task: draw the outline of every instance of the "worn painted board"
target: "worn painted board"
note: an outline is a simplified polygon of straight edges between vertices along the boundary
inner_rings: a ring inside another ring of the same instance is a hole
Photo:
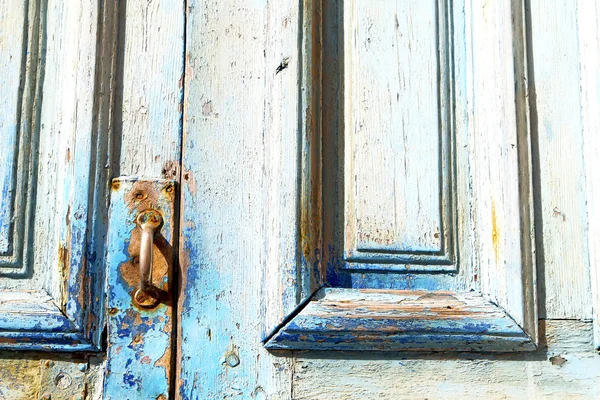
[[[99,350],[103,322],[104,241],[107,205],[107,191],[110,159],[108,127],[114,44],[113,8],[108,3],[65,3],[48,0],[27,2],[30,6],[28,23],[20,22],[23,30],[29,29],[29,49],[24,60],[28,73],[23,82],[23,116],[31,119],[19,139],[31,142],[35,152],[22,145],[23,154],[30,154],[30,165],[13,165],[17,172],[26,169],[29,176],[28,185],[19,194],[27,197],[29,212],[23,203],[20,207],[25,214],[35,214],[35,221],[22,235],[34,235],[34,247],[27,252],[28,257],[22,260],[19,270],[25,274],[0,277],[3,328],[0,334],[0,348],[68,351]],[[28,81],[34,76],[35,85]]]
[[[115,145],[119,167],[117,174],[128,176],[162,177],[166,179],[178,179],[181,144],[181,119],[183,107],[184,33],[185,2],[178,0],[149,1],[145,0],[127,0],[119,3],[119,32],[121,40],[119,44],[119,87],[116,94],[115,113]]]
[[[173,299],[173,283],[175,212],[175,201],[176,195],[175,180],[140,180],[132,178],[116,178],[112,183],[107,252],[107,316],[108,322],[107,345],[107,362],[104,383],[104,399],[166,399],[170,397],[172,359]],[[162,216],[163,222],[154,239],[152,274],[152,283],[160,295],[160,302],[153,308],[143,308],[133,299],[140,286],[139,266],[141,229],[135,224],[139,214],[147,210],[157,210]]]
[[[594,32],[580,33],[578,22],[578,2],[566,0],[555,0],[550,3],[545,0],[535,0],[530,2],[531,12],[531,56],[533,85],[535,89],[531,98],[536,159],[539,168],[538,187],[538,220],[544,222],[536,233],[540,249],[543,283],[540,293],[542,300],[541,317],[551,319],[591,319],[592,313],[588,242],[586,236],[587,223],[585,166],[583,156],[582,113],[580,56],[580,40]]]
[[[2,206],[0,213],[0,274],[13,272],[13,268],[21,269],[27,240],[26,234],[26,224],[30,223],[27,191],[31,168],[29,164],[32,140],[32,95],[36,94],[36,80],[39,62],[34,58],[27,56],[30,48],[34,55],[38,53],[39,5],[32,1],[30,8],[27,2],[17,1],[5,1],[0,4],[0,15],[10,15],[12,18],[3,18],[0,22],[0,68],[3,72],[0,79],[0,146],[3,150],[0,156],[0,202]]]
[[[293,222],[299,210],[297,202],[299,180],[293,179],[301,154],[298,114],[301,100],[299,86],[301,68],[299,26],[301,8],[310,3],[292,0],[262,1],[232,0],[188,1],[186,57],[184,137],[182,177],[181,270],[179,299],[178,366],[177,392],[181,399],[246,398],[289,398],[290,359],[274,358],[263,347],[261,341],[296,300],[295,286],[281,286],[280,279],[297,280],[298,225]]]
[[[531,162],[526,75],[527,71],[523,3],[494,3],[482,9],[467,2],[449,8],[442,2],[422,19],[439,18],[429,33],[434,36],[440,55],[434,51],[410,60],[423,63],[421,70],[428,71],[428,63],[437,65],[441,86],[438,98],[445,89],[451,107],[440,100],[438,114],[445,116],[437,127],[440,137],[435,153],[445,173],[456,175],[455,191],[458,226],[447,226],[458,231],[460,260],[457,274],[426,274],[435,254],[415,250],[413,259],[400,262],[395,268],[392,259],[377,259],[379,253],[396,256],[402,252],[393,233],[381,219],[373,217],[372,228],[387,237],[389,248],[363,249],[368,255],[355,256],[354,251],[361,251],[358,236],[370,235],[369,230],[354,223],[363,209],[355,205],[356,187],[369,188],[368,195],[356,201],[363,203],[384,201],[404,196],[406,192],[394,193],[392,184],[366,183],[365,179],[388,173],[390,168],[376,167],[368,162],[347,162],[372,145],[375,153],[365,157],[375,163],[388,157],[378,151],[394,152],[398,159],[407,159],[415,152],[378,143],[385,140],[370,137],[380,134],[394,142],[388,126],[363,98],[369,90],[385,92],[390,80],[399,78],[389,73],[386,63],[374,63],[362,53],[371,51],[389,56],[400,38],[387,32],[401,25],[393,19],[385,23],[395,11],[394,2],[379,2],[374,10],[362,10],[356,2],[326,5],[324,25],[326,38],[323,54],[338,52],[332,63],[324,62],[324,74],[338,78],[338,86],[323,85],[323,115],[338,114],[325,120],[322,155],[318,162],[323,166],[323,211],[311,223],[324,225],[323,246],[315,240],[308,252],[320,254],[327,272],[326,286],[360,289],[445,290],[458,297],[464,292],[473,291],[501,309],[503,318],[511,319],[522,328],[517,334],[525,346],[507,345],[504,350],[532,349],[538,340],[537,331]],[[343,331],[343,319],[347,317],[347,330],[356,333],[339,340],[313,336],[298,340],[285,336],[294,325],[299,339],[311,323],[320,324],[319,320],[304,319],[319,302],[304,303],[300,296],[295,313],[275,328],[266,347],[277,348],[278,337],[286,343],[278,348],[294,349],[313,348],[350,349],[352,340],[357,349],[423,348],[424,339],[411,343],[399,335],[390,335],[378,344],[360,342],[360,332],[355,330],[356,317],[323,313],[321,319],[335,318]],[[465,350],[482,349],[487,345],[473,345],[467,329],[469,315],[461,314],[466,320],[463,331],[457,333],[449,347]],[[448,55],[448,35],[441,34],[447,25],[455,32],[452,56]],[[315,160],[303,159],[299,170],[315,172]],[[438,204],[443,220],[444,208],[430,197],[413,204],[417,209],[423,204]],[[416,113],[421,108],[413,102],[410,108],[399,106],[398,112]],[[456,146],[444,135],[444,129],[452,131],[454,125],[459,127],[448,136],[457,141]],[[412,213],[414,220],[402,222],[418,228],[418,214]],[[395,13],[418,12],[404,4]],[[446,107],[452,108],[459,115],[454,123]],[[441,182],[434,198],[439,199],[445,184]],[[373,22],[376,18],[383,19],[376,33]],[[427,174],[414,178],[427,185]],[[437,173],[431,179],[444,181],[443,174]],[[302,276],[303,270],[299,262],[296,275]],[[493,69],[482,62],[494,60]],[[432,347],[439,348],[434,339],[429,337]],[[450,262],[448,272],[455,272],[455,266]],[[296,220],[302,230],[306,221]],[[370,129],[384,133],[367,134]],[[284,287],[294,281],[282,280]],[[343,136],[338,124],[344,124]],[[401,65],[400,69],[413,67]]]
[[[582,117],[584,155],[586,166],[587,220],[588,226],[587,230],[592,291],[592,305],[595,335],[595,347],[600,350],[600,162],[597,157],[600,152],[600,13],[600,6],[595,2],[583,0],[579,2],[578,13],[581,77]]]
[[[589,353],[564,354],[556,358],[536,360],[494,359],[465,359],[393,357],[379,360],[353,355],[339,356],[322,353],[314,357],[301,356],[295,362],[293,390],[289,398],[296,400],[318,400],[326,398],[333,400],[363,399],[400,400],[427,399],[431,400],[476,399],[496,400],[505,399],[523,400],[568,399],[594,400],[600,397],[600,355]]]
[[[450,13],[450,1],[402,1],[386,0],[373,3],[357,1],[344,3],[344,103],[345,107],[344,166],[345,220],[344,257],[356,269],[363,263],[386,263],[379,268],[386,270],[390,264],[410,265],[410,269],[455,270],[453,240],[454,230],[451,209],[451,151],[453,125],[451,111],[453,102],[451,86],[452,68]]]
[[[272,350],[284,349],[301,350],[378,350],[395,351],[400,350],[431,351],[512,351],[535,350],[536,346],[519,325],[502,309],[491,303],[480,294],[470,292],[462,293],[447,292],[359,290],[343,289],[321,289],[304,308],[266,342],[266,347]]]
[[[0,199],[2,206],[0,213],[0,276],[20,276],[28,274],[30,267],[31,224],[35,178],[35,154],[37,150],[39,115],[36,109],[39,105],[41,80],[43,73],[43,65],[40,61],[43,56],[43,44],[40,40],[45,12],[44,2],[37,1],[25,2],[11,2],[7,1],[0,4],[0,15],[10,15],[10,18],[2,18],[0,25],[0,69],[4,71],[0,80],[0,147],[4,150],[0,156]]]

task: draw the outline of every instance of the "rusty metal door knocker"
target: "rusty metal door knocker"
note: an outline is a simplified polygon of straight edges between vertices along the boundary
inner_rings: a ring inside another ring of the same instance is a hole
[[[149,209],[141,212],[136,219],[136,223],[142,231],[140,243],[139,264],[140,288],[135,291],[134,300],[140,307],[147,308],[152,308],[158,305],[160,301],[160,294],[152,282],[153,253],[154,251],[154,237],[160,230],[163,224],[163,219],[161,214],[156,210]]]

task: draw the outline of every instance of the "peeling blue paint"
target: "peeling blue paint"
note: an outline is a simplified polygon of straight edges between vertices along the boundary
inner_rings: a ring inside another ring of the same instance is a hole
[[[163,301],[154,309],[144,309],[133,303],[133,294],[139,287],[139,273],[134,264],[133,275],[126,279],[121,268],[132,260],[132,237],[137,228],[135,219],[141,211],[151,208],[159,211],[163,215],[164,223],[160,233],[172,247],[174,192],[165,193],[164,189],[169,185],[175,188],[175,182],[162,180],[148,181],[141,181],[134,178],[119,178],[114,181],[110,213],[110,223],[108,243],[108,314],[108,346],[107,365],[104,386],[105,399],[143,398],[156,399],[160,396],[169,397],[171,362],[171,352],[172,306]],[[148,199],[135,203],[131,194],[142,190]],[[157,282],[153,282],[160,289],[168,291],[169,282],[162,286]]]

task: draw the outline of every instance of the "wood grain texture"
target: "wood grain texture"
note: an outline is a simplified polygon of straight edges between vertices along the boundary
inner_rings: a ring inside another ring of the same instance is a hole
[[[178,176],[178,169],[173,170],[173,164],[178,165],[181,146],[181,124],[183,87],[184,21],[184,2],[177,0],[160,1],[130,0],[125,2],[119,2],[120,14],[119,84],[115,114],[115,128],[119,158],[119,175],[124,176],[137,176],[172,179]]]
[[[539,189],[540,195],[539,218],[542,222],[542,230],[538,233],[539,241],[543,247],[542,278],[545,303],[540,313],[542,318],[563,318],[590,319],[592,315],[588,244],[586,236],[587,220],[585,189],[585,168],[583,156],[581,74],[579,57],[581,36],[578,21],[577,2],[562,0],[546,1],[532,0],[531,5],[531,40],[535,90],[532,106],[535,110],[535,123],[539,169]]]
[[[44,57],[43,38],[45,15],[45,1],[32,1],[17,3],[2,3],[0,13],[11,16],[3,19],[0,27],[0,66],[4,72],[0,82],[2,100],[0,104],[0,146],[5,150],[0,157],[0,198],[2,202],[2,208],[0,212],[0,276],[20,277],[30,273],[32,232],[31,226],[34,201],[36,169],[35,165],[39,130],[39,111],[44,70],[42,61]]]
[[[296,273],[298,237],[298,225],[294,223],[298,210],[297,174],[300,136],[298,118],[313,118],[306,113],[299,89],[301,74],[299,12],[311,2],[251,0],[199,1],[188,1],[186,80],[184,132],[181,270],[178,358],[178,395],[183,399],[250,398],[288,398],[290,387],[290,358],[275,358],[263,348],[261,341],[297,300],[292,284],[300,278]]]
[[[584,154],[586,165],[586,181],[588,234],[588,239],[592,292],[592,303],[596,348],[600,348],[600,162],[597,157],[600,152],[600,13],[600,6],[595,2],[583,0],[579,2],[578,14],[580,45],[581,87],[582,105],[582,121],[584,145]]]
[[[440,252],[401,249],[394,229],[389,230],[380,218],[373,217],[373,229],[386,236],[388,241],[377,249],[357,237],[373,233],[355,222],[362,212],[370,213],[355,202],[379,204],[374,208],[389,216],[393,209],[380,204],[383,198],[408,204],[415,210],[431,200],[443,215],[450,203],[441,193],[449,183],[439,184],[434,194],[419,200],[404,195],[412,190],[385,191],[395,185],[377,183],[376,176],[398,173],[374,164],[389,157],[411,163],[425,158],[403,148],[391,146],[394,135],[415,130],[416,126],[395,127],[381,121],[381,111],[371,111],[368,99],[379,98],[398,77],[385,68],[386,63],[375,63],[364,54],[370,51],[388,57],[397,44],[410,53],[411,44],[403,45],[399,37],[388,33],[397,27],[402,33],[412,26],[407,22],[403,28],[393,18],[386,26],[385,19],[395,14],[420,13],[406,3],[380,2],[374,10],[366,11],[353,3],[329,4],[325,13],[334,20],[323,20],[325,39],[324,57],[331,57],[334,63],[324,62],[325,75],[339,80],[336,87],[323,80],[322,88],[325,122],[321,163],[324,172],[323,197],[328,204],[317,219],[330,227],[321,246],[312,247],[307,253],[324,253],[321,259],[326,261],[327,285],[354,289],[451,290],[457,299],[472,290],[484,294],[505,318],[513,318],[522,329],[520,340],[537,342],[531,167],[527,97],[523,3],[493,4],[483,10],[460,2],[451,15],[444,2],[433,8],[424,19],[438,18],[418,32],[439,49],[411,57],[411,62],[423,64],[417,69],[426,71],[436,64],[436,76],[440,75],[440,87],[431,90],[441,104],[431,129],[440,137],[434,149],[425,146],[423,150],[447,160],[442,169],[449,175],[456,168],[460,180],[456,194],[461,248],[457,274],[426,274],[436,255],[445,256],[450,272],[457,272],[447,248]],[[369,339],[370,343],[363,343],[359,326],[370,324],[354,315],[338,314],[327,308],[317,316],[311,312],[321,301],[305,303],[299,297],[297,314],[268,341],[267,347],[293,349],[317,348],[348,349],[354,337],[356,349],[424,348],[426,340],[422,338],[413,342],[399,334]],[[462,331],[457,328],[451,348],[474,349],[466,321]],[[452,106],[460,116],[455,122],[459,129],[452,133],[449,111],[442,111],[450,100],[450,78],[458,88]],[[340,332],[347,316],[347,336],[342,339],[327,329],[310,336],[311,326],[338,325]],[[437,24],[441,32],[452,23],[456,33],[453,57],[448,56],[448,36],[436,33]],[[444,181],[439,171],[430,175],[416,175],[415,185]],[[399,105],[390,113],[418,113],[417,95],[410,104]],[[412,218],[402,222],[419,228],[419,214],[411,213]],[[434,328],[428,332],[432,348],[444,347],[434,337]],[[440,223],[438,233],[447,237],[454,228],[446,221],[444,234]],[[356,163],[357,153],[370,151],[369,146],[375,152]],[[450,150],[449,136],[461,143]],[[314,171],[311,163],[300,167],[302,171]],[[383,27],[374,28],[376,18],[383,19]],[[483,60],[494,61],[493,69],[484,65]],[[508,345],[507,350],[533,347]],[[405,88],[404,96],[411,97],[413,89]],[[358,199],[357,185],[361,187],[363,197]],[[302,264],[298,262],[298,275],[302,275]],[[366,177],[374,178],[374,184],[367,183]],[[396,259],[408,255],[415,257],[403,260]],[[347,210],[339,219],[340,209]],[[446,248],[452,240],[444,239]],[[337,129],[341,122],[346,130]],[[399,65],[412,71],[411,66]],[[460,338],[464,345],[456,345]],[[455,156],[457,165],[450,161]]]
[[[271,350],[285,349],[302,350],[343,350],[392,351],[403,350],[426,351],[512,351],[535,350],[536,346],[524,331],[506,312],[477,293],[458,293],[450,292],[359,290],[326,288],[317,292],[308,304],[284,326],[265,344]]]
[[[589,353],[560,355],[552,360],[515,360],[465,359],[461,360],[396,358],[381,360],[352,356],[322,355],[311,358],[298,358],[295,363],[293,392],[290,397],[295,400],[321,399],[325,398],[334,400],[363,399],[401,400],[426,399],[434,400],[445,399],[486,399],[495,400],[504,399],[529,400],[561,398],[593,400],[600,396],[598,387],[600,380],[600,356]]]
[[[28,206],[27,183],[31,169],[29,164],[31,149],[32,136],[31,131],[31,110],[32,95],[36,95],[35,84],[39,63],[37,57],[33,58],[40,48],[37,44],[40,21],[39,4],[33,1],[30,8],[27,2],[13,1],[0,2],[0,15],[10,15],[12,18],[2,18],[0,25],[0,69],[4,71],[0,78],[0,141],[0,145],[3,150],[0,156],[0,198],[2,206],[0,213],[0,274],[6,266],[9,274],[13,268],[22,269],[24,248],[27,240],[23,237],[26,227]],[[27,49],[33,47],[33,57],[27,55]]]
[[[33,132],[20,138],[35,143],[36,150],[31,152],[30,176],[38,176],[37,180],[29,179],[26,195],[36,214],[31,229],[36,241],[30,259],[22,268],[28,274],[20,279],[1,279],[0,285],[6,295],[3,304],[2,347],[53,350],[97,350],[103,325],[103,238],[107,201],[106,191],[109,161],[107,123],[109,116],[114,36],[111,27],[115,18],[96,2],[64,4],[52,1],[28,2],[37,7],[30,10],[30,21],[38,20],[40,31],[36,49],[32,47],[28,55],[45,68],[37,73],[36,84],[44,94],[37,96],[34,89],[25,90],[23,99],[29,99],[36,123],[26,127]],[[10,299],[27,296],[27,302],[16,302]],[[34,299],[40,300],[36,311]],[[26,68],[36,70],[32,64]]]
[[[513,398],[567,398],[598,399],[600,383],[598,356],[592,352],[591,322],[546,320],[539,333],[548,352],[527,357],[507,356],[406,355],[306,353],[271,355],[256,344],[310,292],[314,283],[313,260],[320,260],[302,244],[319,242],[317,221],[307,205],[318,206],[309,178],[296,179],[298,159],[309,156],[319,145],[298,139],[298,135],[312,137],[307,123],[296,129],[299,112],[309,122],[318,124],[318,113],[306,99],[308,79],[299,72],[308,62],[312,42],[298,34],[300,18],[297,2],[237,1],[206,3],[192,1],[190,36],[196,44],[189,53],[187,80],[197,80],[187,97],[191,140],[186,141],[187,166],[187,208],[203,218],[183,219],[192,245],[186,248],[192,282],[188,282],[190,300],[183,311],[187,343],[182,345],[188,379],[183,398],[219,398],[223,397],[292,399]],[[590,33],[590,24],[597,26],[598,10],[593,1],[531,1],[533,75],[542,89],[530,94],[541,113],[540,133],[533,143],[541,164],[537,185],[542,206],[538,229],[543,234],[538,259],[547,263],[541,273],[548,296],[543,296],[542,313],[559,318],[590,318],[592,311],[586,245],[590,246],[590,259],[594,260],[595,162],[597,93],[593,82],[597,82],[596,36]],[[39,398],[42,355],[0,352],[0,398],[25,399]],[[178,157],[166,138],[147,152],[159,152],[160,161],[145,153],[134,157],[122,153],[122,170],[156,174],[165,158]],[[103,364],[99,361],[88,375],[87,398],[102,399]],[[451,288],[450,281],[433,282],[417,274],[406,274],[405,287]],[[465,10],[483,18],[498,10],[496,2],[473,0]],[[133,129],[130,137],[124,130],[122,140],[131,148],[146,132]],[[129,22],[142,30],[143,12],[128,14]],[[294,216],[299,207],[308,228],[297,230]],[[576,125],[578,109],[573,99],[580,96],[583,113],[580,130]],[[467,255],[476,253],[475,242],[463,246]],[[472,287],[475,272],[464,278],[464,287]],[[309,260],[297,269],[297,251]],[[287,280],[297,283],[293,291],[280,285]],[[135,71],[137,66],[133,57],[125,68]],[[497,47],[483,48],[486,52],[502,54]],[[457,87],[459,97],[473,88]],[[227,216],[211,224],[214,213]],[[139,36],[135,30],[126,40],[136,40]],[[332,79],[325,74],[325,85],[332,85]],[[299,7],[306,14],[309,1]],[[297,199],[297,187],[302,188],[302,196]],[[165,85],[165,92],[171,93],[172,85]],[[588,173],[584,186],[584,165]],[[463,51],[457,41],[457,54]],[[486,28],[498,28],[492,22]]]
[[[592,323],[577,321],[541,321],[540,329],[544,337],[541,351],[527,355],[465,355],[399,353],[386,355],[370,353],[365,354],[320,352],[297,354],[294,366],[294,386],[290,399],[330,399],[433,399],[547,399],[562,398],[591,400],[599,397],[600,356],[592,352],[585,352],[593,343]]]
[[[449,79],[452,73],[450,48],[449,2],[387,1],[369,2],[349,2],[344,5],[345,106],[345,190],[346,200],[345,259],[409,263],[422,264],[453,263],[449,236],[454,234],[449,210],[452,188],[449,183],[449,173],[453,170],[449,156],[452,126],[450,112],[452,101]]]

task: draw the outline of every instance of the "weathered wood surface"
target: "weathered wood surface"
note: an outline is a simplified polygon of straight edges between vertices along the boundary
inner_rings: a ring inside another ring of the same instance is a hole
[[[326,288],[318,291],[307,305],[278,331],[266,344],[268,349],[317,350],[335,350],[392,351],[403,350],[426,351],[514,351],[535,350],[536,346],[528,335],[504,310],[489,302],[483,295],[472,292],[460,293],[445,291],[430,292],[426,291],[360,290]]]
[[[537,360],[473,359],[452,360],[435,358],[415,359],[399,357],[388,359],[350,355],[344,356],[319,354],[311,358],[297,358],[294,365],[293,390],[290,398],[297,400],[314,400],[327,399],[336,400],[359,399],[379,400],[448,399],[524,400],[553,399],[581,399],[592,400],[600,397],[600,356],[588,353],[573,353],[552,359]]]
[[[21,275],[1,277],[0,286],[7,297],[3,303],[2,327],[0,347],[54,350],[94,350],[99,344],[102,327],[103,303],[103,239],[107,200],[108,155],[107,112],[111,90],[110,85],[112,38],[109,21],[115,21],[96,2],[70,3],[37,0],[24,3],[30,5],[26,24],[15,5],[15,18],[20,18],[21,30],[28,34],[22,58],[23,77],[7,83],[7,89],[22,89],[22,118],[30,121],[20,126],[19,163],[0,165],[4,171],[13,169],[30,177],[24,187],[5,188],[7,192],[13,191],[18,196],[27,196],[27,202],[16,201],[17,213],[24,215],[35,213],[35,223],[20,228],[22,238],[33,234],[35,246],[20,263]],[[10,146],[10,135],[3,135],[3,145]],[[12,11],[5,10],[2,20],[7,20]],[[27,297],[28,301],[15,302],[14,297]],[[36,297],[40,301],[38,310],[33,301]],[[13,245],[19,247],[18,234]],[[5,115],[10,115],[11,111],[8,104]],[[22,218],[15,218],[16,227]],[[9,204],[2,208],[10,211]],[[53,305],[54,311],[47,311]]]
[[[188,2],[187,34],[186,105],[184,131],[181,269],[179,312],[178,373],[178,393],[182,399],[252,398],[261,399],[289,398],[291,370],[289,358],[274,358],[264,349],[261,341],[271,328],[264,323],[280,322],[283,315],[281,277],[298,279],[294,273],[298,239],[294,217],[298,211],[297,194],[298,180],[285,178],[296,174],[298,156],[299,70],[299,1],[193,0]],[[283,302],[296,303],[295,292]]]
[[[195,79],[211,86],[210,97],[201,97],[201,90],[187,97],[190,105],[207,110],[200,121],[206,141],[211,134],[221,145],[213,156],[192,140],[187,151],[216,160],[214,166],[231,173],[222,177],[229,185],[225,193],[216,193],[218,182],[198,180],[198,169],[191,169],[189,190],[205,189],[203,197],[189,206],[201,211],[209,198],[207,214],[216,210],[230,210],[228,200],[237,205],[226,227],[215,227],[202,234],[203,226],[193,230],[207,244],[203,251],[220,252],[216,259],[222,263],[217,272],[202,279],[209,291],[192,294],[204,304],[192,307],[189,316],[200,319],[190,324],[202,334],[202,328],[216,327],[213,335],[215,351],[208,337],[183,356],[194,360],[207,359],[211,366],[190,374],[217,396],[242,394],[241,398],[321,399],[386,398],[560,398],[598,399],[598,356],[580,353],[591,348],[590,325],[569,324],[567,333],[546,327],[540,334],[555,338],[563,346],[539,360],[512,359],[505,356],[477,360],[417,357],[405,361],[393,356],[391,360],[378,354],[339,356],[326,353],[309,358],[300,352],[295,359],[270,355],[254,343],[262,338],[256,331],[268,332],[296,300],[296,294],[273,289],[284,276],[294,280],[295,233],[288,215],[298,207],[294,200],[295,180],[279,184],[279,174],[288,176],[281,159],[297,159],[295,129],[298,97],[298,71],[302,58],[297,54],[298,2],[231,2],[191,3],[205,33],[188,66]],[[564,0],[530,1],[533,63],[534,81],[541,88],[530,95],[540,115],[532,124],[540,128],[533,138],[536,184],[536,204],[541,205],[538,221],[540,274],[542,310],[548,318],[591,318],[591,311],[585,225],[590,222],[590,232],[597,231],[585,212],[585,194],[591,188],[583,189],[582,133],[577,123],[579,89],[588,97],[588,113],[598,110],[589,84],[579,86],[578,70],[580,49],[597,42],[581,22],[599,18],[592,13],[593,1],[580,0],[578,18],[576,3]],[[1,354],[0,359],[0,389],[12,399],[39,398],[40,355]],[[121,165],[123,172],[160,172],[165,160],[178,159],[176,149],[163,139],[154,156],[143,156],[147,171],[125,153]],[[102,364],[95,364],[88,386],[88,398],[100,398],[97,375],[103,375]],[[597,70],[592,57],[581,61],[583,82],[597,81]],[[597,164],[592,148],[598,130],[586,130],[587,166]],[[220,354],[228,354],[227,334],[242,363],[234,368],[235,358],[220,358]],[[130,147],[145,138],[145,131],[122,135]],[[209,280],[222,274],[229,280],[226,287],[216,288]],[[129,7],[128,21],[144,18],[140,7]],[[123,40],[137,41],[142,34],[136,29]],[[483,10],[493,3],[476,0],[472,3]],[[587,128],[594,114],[586,114],[582,129]],[[138,67],[133,57],[125,69],[134,70]],[[154,25],[171,24],[167,15]],[[587,212],[593,215],[594,203],[588,201]],[[277,311],[271,314],[261,309],[266,305]],[[240,87],[261,78],[261,84]],[[265,51],[266,60],[253,59],[257,57]],[[138,85],[157,84],[150,79]],[[157,72],[152,78],[162,80],[162,75]],[[254,76],[255,68],[266,72]],[[263,330],[259,316],[267,321]],[[160,46],[174,46],[160,40]],[[229,148],[233,137],[237,146]],[[173,93],[169,84],[165,94]],[[265,269],[255,270],[261,262]],[[208,177],[210,170],[199,176]]]
[[[117,178],[112,183],[109,232],[107,250],[107,308],[107,361],[104,382],[104,398],[113,400],[128,399],[168,399],[171,390],[173,311],[174,287],[173,270],[174,266],[175,214],[176,181],[164,180],[144,180]],[[140,267],[141,253],[141,229],[136,223],[139,214],[148,210],[156,210],[162,217],[160,228],[156,233],[152,249],[151,283],[158,296],[156,306],[148,308],[142,307],[135,300],[141,285]]]
[[[345,190],[346,196],[345,257],[352,259],[383,260],[409,263],[419,255],[422,264],[433,257],[431,253],[445,255],[450,250],[448,237],[454,234],[449,209],[453,190],[449,181],[452,169],[450,155],[452,97],[451,88],[450,14],[448,1],[411,1],[399,2],[387,0],[374,3],[361,1],[344,3],[344,13],[345,107]]]
[[[184,27],[184,1],[177,0],[159,1],[137,0],[119,1],[120,43],[118,55],[119,86],[116,94],[115,127],[116,149],[119,159],[119,175],[172,179],[178,178],[179,155],[181,150],[181,117],[183,109]]]
[[[316,254],[327,271],[326,284],[333,287],[394,289],[455,290],[457,298],[472,290],[484,293],[506,318],[513,318],[524,330],[520,339],[524,344],[529,334],[535,344],[537,337],[530,144],[527,99],[524,17],[523,3],[494,3],[483,10],[457,1],[452,14],[444,2],[431,11],[383,0],[367,11],[350,2],[326,7],[327,17],[338,16],[335,21],[326,20],[324,54],[337,53],[337,65],[323,64],[328,77],[338,75],[344,90],[323,84],[323,115],[334,121],[344,121],[344,134],[334,125],[326,125],[323,131],[323,155],[298,168],[316,173],[314,165],[321,164],[333,183],[323,185],[324,198],[340,196],[342,200],[323,209],[312,223],[332,226],[333,235],[325,235],[322,244],[314,243],[297,256],[297,276],[302,276],[307,254]],[[433,150],[426,145],[420,150],[429,153],[441,163],[434,173],[428,173],[428,160],[403,146],[392,146],[403,135],[423,137],[408,147],[427,141],[432,134],[417,123],[404,125],[381,120],[384,114],[428,115],[419,95],[410,87],[397,88],[396,102],[403,95],[403,102],[390,109],[371,110],[372,104],[366,98],[378,99],[406,73],[411,70],[415,80],[429,81],[428,72],[440,77],[440,88],[435,83],[429,94],[441,97],[435,118],[430,127],[438,138]],[[362,342],[356,317],[348,316],[347,337],[327,337],[332,332],[304,335],[311,324],[320,325],[331,318],[342,324],[344,314],[321,315],[308,324],[300,296],[296,318],[304,318],[291,337],[285,327],[268,344],[273,347],[292,349],[320,348],[349,349],[353,337],[358,350],[375,347],[385,350],[425,347],[424,336],[412,343],[400,335],[386,335],[378,344]],[[434,234],[423,231],[419,212],[410,211],[411,217],[392,218],[397,200],[402,210],[420,210],[431,202],[437,210],[437,233],[441,236],[437,248],[419,249],[411,233],[393,225],[393,219],[409,229],[421,230],[425,237]],[[403,43],[403,34],[393,35],[394,28],[403,33],[413,25],[407,22],[404,27],[397,19],[403,12],[410,21],[418,15],[425,21],[419,31],[408,34],[441,47],[439,52],[425,51],[412,56],[410,44]],[[406,55],[399,57],[421,65],[417,76],[411,66],[400,62],[397,73],[390,73],[386,63],[373,62],[371,58],[386,57],[395,52],[395,45]],[[448,348],[473,349],[486,341],[471,340],[473,332],[456,330]],[[453,22],[456,45],[450,55],[445,26]],[[399,187],[377,180],[400,174],[406,179]],[[451,246],[458,231],[460,261],[456,264]],[[377,164],[389,160],[403,164],[404,172]],[[448,215],[452,195],[460,228]],[[443,348],[442,339],[435,341],[435,331],[428,331],[432,348]],[[421,184],[436,187],[435,191],[413,196]],[[441,264],[455,274],[422,274],[427,271],[442,272]],[[280,286],[295,286],[294,280],[283,279]],[[301,227],[306,224],[298,213],[294,223]],[[406,168],[419,160],[413,175]],[[314,31],[303,27],[304,36],[315,35]],[[492,69],[482,60],[495,60]],[[459,115],[455,121],[447,107]],[[342,218],[336,217],[342,208],[346,212]],[[415,190],[405,187],[414,180]],[[379,217],[384,214],[391,219],[386,222]],[[373,22],[378,19],[382,25],[375,28]],[[314,138],[302,136],[302,141],[307,142]],[[296,323],[292,320],[284,322],[290,327]],[[436,71],[429,71],[431,65],[436,65]],[[302,117],[300,125],[309,125]]]
[[[600,395],[600,355],[588,351],[593,341],[591,323],[578,321],[541,321],[540,330],[545,338],[541,351],[524,356],[457,354],[451,356],[445,355],[404,353],[392,355],[320,352],[297,354],[294,365],[293,388],[290,398],[295,400],[322,399],[382,399],[386,400],[419,399],[524,399],[597,399]]]
[[[30,185],[26,184],[32,179],[30,163],[32,150],[36,152],[35,139],[31,129],[36,127],[32,121],[36,115],[34,105],[39,94],[36,83],[40,64],[38,56],[40,48],[39,43],[40,13],[39,2],[3,1],[0,5],[0,15],[11,15],[11,18],[0,18],[0,68],[3,72],[0,77],[0,146],[3,150],[0,156],[0,227],[0,276],[26,273],[27,251],[30,240],[31,205],[33,200],[28,195]]]
[[[592,304],[595,335],[595,346],[600,350],[600,161],[598,157],[600,153],[600,74],[599,70],[600,62],[600,6],[596,2],[581,0],[578,7],[581,77],[582,103],[582,121],[584,136],[584,142],[586,169],[586,182],[588,234],[588,239],[592,292]]]
[[[530,97],[534,132],[535,161],[539,169],[537,181],[537,221],[541,221],[537,230],[538,256],[541,267],[540,281],[543,285],[540,291],[541,301],[540,317],[549,319],[558,318],[590,319],[592,316],[588,242],[587,244],[587,219],[583,149],[580,48],[579,44],[585,35],[593,35],[592,31],[580,31],[578,22],[577,2],[566,0],[534,0],[530,2],[531,59],[533,74],[530,78],[535,89]],[[583,1],[590,6],[593,1]],[[599,72],[596,64],[594,74]]]

